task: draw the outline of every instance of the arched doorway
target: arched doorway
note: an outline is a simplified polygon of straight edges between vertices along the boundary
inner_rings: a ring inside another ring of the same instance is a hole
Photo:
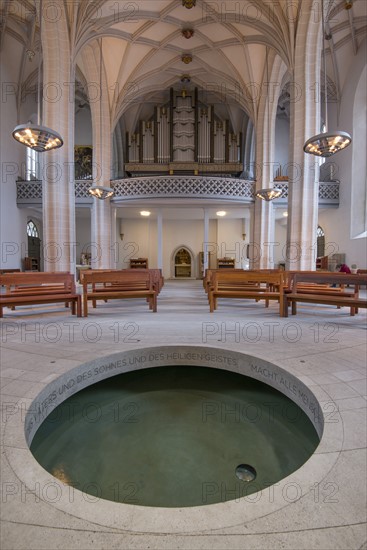
[[[180,279],[195,278],[195,269],[194,254],[187,246],[181,245],[174,250],[172,254],[171,261],[171,276],[176,279]]]
[[[27,223],[26,232],[27,230],[27,244],[28,254],[24,260],[24,269],[27,271],[40,271],[41,266],[40,265],[41,261],[40,254],[40,238],[38,228],[34,221],[31,218]]]

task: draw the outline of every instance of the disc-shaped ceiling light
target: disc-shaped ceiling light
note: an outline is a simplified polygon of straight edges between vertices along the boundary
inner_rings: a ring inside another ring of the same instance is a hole
[[[336,131],[334,132],[325,132],[312,137],[304,144],[304,151],[307,153],[326,158],[331,156],[350,145],[351,141],[351,136],[347,132],[341,131]]]
[[[37,102],[37,124],[28,123],[19,125],[13,130],[12,135],[18,142],[38,152],[44,152],[59,148],[63,145],[63,140],[59,133],[41,124],[40,106],[41,96],[40,98],[41,82],[41,70],[42,36],[41,32],[42,24],[42,0],[41,0],[39,8],[39,41],[40,45],[39,50],[38,77]]]
[[[94,186],[88,189],[89,193],[94,197],[99,199],[104,200],[113,196],[114,192],[113,188],[102,186]]]
[[[322,0],[321,6],[322,14],[322,53],[324,76],[324,98],[325,132],[316,135],[307,140],[303,148],[305,152],[317,156],[327,158],[344,149],[349,146],[352,140],[350,135],[347,132],[338,130],[330,132],[328,130],[327,92],[327,85],[326,62],[325,47],[324,43],[325,37],[325,27],[324,4],[324,0]]]
[[[47,127],[40,124],[33,124],[29,123],[25,124],[19,125],[13,130],[12,135],[17,141],[38,152],[43,152],[58,148],[63,145],[63,141],[60,135],[55,131]]]
[[[256,197],[269,202],[275,199],[280,197],[282,193],[282,190],[277,188],[269,188],[265,189],[262,189],[256,192]]]

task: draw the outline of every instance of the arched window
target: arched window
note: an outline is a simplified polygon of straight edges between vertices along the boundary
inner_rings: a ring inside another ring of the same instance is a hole
[[[37,227],[33,221],[32,220],[28,220],[30,221],[27,224],[27,236],[30,237],[39,237],[39,235]]]
[[[318,225],[317,232],[317,257],[319,258],[324,256],[325,254],[325,233],[322,227]]]

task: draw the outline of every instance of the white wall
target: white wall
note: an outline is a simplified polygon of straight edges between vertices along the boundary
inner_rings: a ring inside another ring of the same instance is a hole
[[[275,223],[274,239],[275,243],[274,250],[274,268],[278,268],[278,263],[285,263],[286,259],[285,248],[286,244],[287,230],[287,220],[283,218],[284,219],[276,220]]]
[[[124,218],[116,220],[116,241],[115,246],[117,257],[117,269],[129,268],[130,263],[130,259],[139,257],[148,258],[149,266],[153,268],[157,267],[157,220],[148,218],[134,219],[125,219]],[[120,239],[120,222],[122,225],[124,235],[123,240]]]
[[[128,268],[130,258],[147,257],[151,268],[157,267],[157,222],[155,218],[128,219],[118,218],[116,222],[116,248],[118,256],[117,268]],[[194,259],[194,266],[192,274],[195,278],[200,276],[199,261],[199,252],[203,251],[204,225],[204,220],[183,220],[163,219],[163,273],[165,278],[173,277],[172,256],[174,251],[181,246],[185,246],[192,252]],[[209,237],[210,267],[216,268],[217,257],[234,257],[236,261],[236,267],[243,267],[243,261],[246,256],[246,247],[250,238],[249,231],[250,223],[247,221],[247,237],[245,242],[242,238],[243,228],[242,219],[209,219]],[[84,219],[77,223],[77,241],[89,239],[89,227]],[[120,224],[124,235],[122,242],[120,239]]]
[[[182,245],[188,247],[192,252],[194,256],[194,264],[192,274],[192,276],[197,277],[199,276],[199,253],[202,249],[202,245],[204,237],[204,220],[192,220],[188,221],[184,220],[163,220],[163,254],[164,276],[169,277],[173,275],[171,272],[171,263],[173,251]]]
[[[223,218],[217,220],[217,233],[218,255],[219,258],[227,257],[235,259],[235,268],[243,268],[243,261],[246,257],[246,250],[247,244],[242,240],[243,226],[242,219],[231,219]]]
[[[332,157],[336,167],[337,177],[340,181],[340,207],[336,209],[320,210],[319,215],[319,223],[325,231],[325,241],[329,244],[328,253],[335,248],[335,252],[346,253],[346,262],[349,266],[354,263],[363,268],[367,268],[367,238],[351,238],[351,229],[354,212],[351,200],[354,179],[359,177],[353,169],[353,163],[354,155],[359,154],[366,155],[366,151],[359,148],[358,140],[354,140],[350,146]],[[360,47],[358,53],[354,58],[349,71],[342,94],[339,122],[337,118],[335,105],[330,109],[329,130],[335,129],[347,131],[353,136],[354,99],[360,77],[365,66],[366,40]],[[361,201],[367,201],[363,193],[359,196]]]
[[[81,264],[81,253],[90,253],[91,233],[91,227],[90,212],[83,214],[83,217],[77,215],[76,218],[76,264]]]

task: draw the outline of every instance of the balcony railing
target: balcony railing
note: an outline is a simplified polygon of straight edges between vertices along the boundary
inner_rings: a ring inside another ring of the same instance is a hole
[[[161,201],[172,199],[205,199],[213,201],[227,201],[239,204],[250,204],[254,202],[255,182],[253,181],[236,178],[206,177],[198,176],[165,176],[157,177],[149,177],[129,178],[110,181],[115,193],[112,201],[117,207],[120,203],[135,202],[145,199]],[[17,203],[18,207],[37,206],[42,206],[42,181],[17,181]],[[339,203],[339,182],[319,182],[319,205],[333,207],[337,207]],[[89,195],[88,190],[92,184],[91,180],[76,180],[75,185],[76,206],[87,206],[92,204],[94,199]],[[288,198],[288,182],[275,181],[274,186],[283,190],[282,196],[274,201],[274,205],[286,205]]]

